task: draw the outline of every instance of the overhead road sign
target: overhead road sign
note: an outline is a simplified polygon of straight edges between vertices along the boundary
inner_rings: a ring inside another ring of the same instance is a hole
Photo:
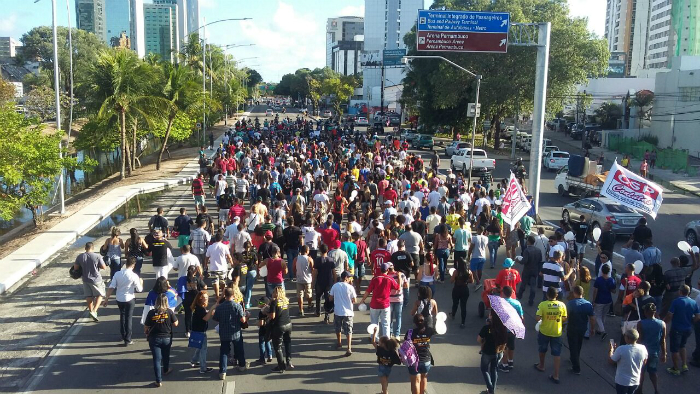
[[[474,52],[492,52],[503,53],[507,52],[508,40],[508,32],[510,25],[510,13],[488,12],[420,10],[418,15],[417,34],[417,51]]]
[[[398,66],[403,67],[404,65],[402,59],[406,54],[406,49],[388,49],[383,51],[383,65],[388,67],[392,67]]]

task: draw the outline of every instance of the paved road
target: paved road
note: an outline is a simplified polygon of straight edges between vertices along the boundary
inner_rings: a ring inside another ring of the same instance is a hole
[[[117,308],[113,305],[100,311],[101,321],[93,324],[82,310],[79,287],[73,282],[65,279],[69,263],[80,250],[73,247],[57,257],[53,270],[43,271],[25,287],[10,298],[0,300],[0,323],[13,317],[7,314],[8,309],[18,316],[24,308],[38,311],[29,317],[16,317],[15,325],[27,324],[27,330],[19,329],[14,338],[0,337],[6,345],[15,338],[24,338],[27,347],[31,347],[30,338],[52,334],[57,345],[33,376],[20,386],[23,391],[62,393],[87,393],[96,391],[114,393],[139,393],[154,390],[147,387],[153,380],[151,357],[136,317],[135,322],[135,345],[127,348],[120,346]],[[225,382],[217,381],[216,374],[200,375],[188,363],[191,350],[187,349],[182,326],[177,328],[171,364],[176,371],[165,379],[163,389],[172,394],[197,392],[246,393],[366,393],[378,391],[375,357],[365,334],[369,318],[367,313],[356,312],[355,325],[354,354],[347,358],[333,347],[333,327],[322,324],[316,317],[297,318],[297,310],[293,308],[293,353],[296,369],[281,375],[270,373],[271,366],[254,366],[245,374],[231,373]],[[568,374],[568,349],[563,351],[561,386],[556,386],[547,380],[547,374],[534,372],[531,365],[537,361],[534,321],[535,308],[525,306],[527,337],[517,342],[515,370],[499,377],[499,391],[525,393],[539,393],[551,390],[579,390],[584,386],[592,392],[613,392],[614,368],[606,364],[606,343],[595,338],[586,342],[583,351],[583,372],[581,376]],[[450,392],[482,392],[484,385],[479,369],[478,347],[475,338],[483,323],[476,314],[481,292],[476,292],[469,298],[466,329],[460,329],[458,322],[449,321],[447,334],[434,337],[432,349],[436,365],[430,372],[429,393]],[[173,220],[180,206],[194,209],[187,187],[181,187],[162,194],[151,205],[149,210],[119,225],[124,230],[134,226],[143,229],[156,206],[165,206],[169,218]],[[690,392],[697,388],[697,370],[678,378],[672,378],[663,372],[659,378],[663,388]],[[410,393],[406,367],[396,366],[390,380],[391,392]],[[257,359],[257,334],[253,328],[244,333],[247,359],[251,361]],[[436,296],[440,310],[447,311],[451,303],[449,284],[438,285]],[[208,360],[217,368],[218,346],[215,334],[210,331]],[[619,337],[619,319],[613,319],[606,324],[612,338]],[[67,323],[50,326],[52,320],[58,320],[61,314],[68,315]],[[153,283],[149,264],[145,264],[148,289]],[[137,316],[145,296],[143,292],[137,299]],[[259,281],[255,286],[254,297],[261,294],[262,287]],[[486,270],[486,277],[495,277],[497,270]],[[497,173],[507,171],[507,167],[499,162]],[[49,320],[45,326],[35,324],[41,319]],[[404,312],[404,331],[409,320]],[[547,369],[551,373],[551,360],[548,356]],[[52,314],[45,318],[41,315],[42,310]],[[411,300],[415,300],[415,289],[411,289]],[[80,317],[73,325],[70,316]],[[37,360],[24,360],[30,365]],[[12,371],[22,370],[19,364]],[[171,281],[175,281],[175,274],[171,273]],[[255,111],[265,111],[256,106]],[[9,375],[4,373],[0,381]]]

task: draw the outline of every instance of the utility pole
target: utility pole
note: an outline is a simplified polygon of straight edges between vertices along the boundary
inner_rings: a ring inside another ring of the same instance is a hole
[[[61,131],[60,95],[59,76],[58,50],[57,35],[57,7],[56,0],[52,0],[53,40],[54,83],[56,112],[56,127],[61,137],[59,141],[59,159],[63,158],[62,146],[63,142],[63,135]],[[65,214],[64,178],[64,168],[62,164],[59,178],[60,212],[61,215]],[[125,152],[121,152],[122,156]]]
[[[202,134],[202,138],[200,143],[203,144],[206,137],[206,19],[207,18],[203,17],[203,35],[202,33],[203,43],[202,47],[203,53],[202,65],[203,67],[203,111]]]
[[[518,96],[516,108],[516,115],[514,121],[514,129],[512,133],[511,140],[511,159],[515,159],[516,155],[516,145],[518,129],[519,117],[519,94]]]
[[[539,212],[539,199],[541,167],[543,148],[544,123],[546,98],[551,26],[551,21],[538,25],[538,38],[536,67],[535,94],[533,117],[532,143],[535,148],[531,157],[529,165],[530,173],[530,193],[533,197],[533,206],[537,215]]]
[[[384,98],[385,78],[385,69],[383,60],[382,59],[381,68],[381,93],[380,98],[381,102],[380,103],[380,111],[383,115],[384,109]]]

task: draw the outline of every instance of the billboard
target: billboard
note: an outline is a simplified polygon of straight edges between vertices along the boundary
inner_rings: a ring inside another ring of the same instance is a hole
[[[371,51],[361,51],[361,66],[364,68],[371,68],[375,67],[376,68],[381,67],[382,57],[382,52],[378,50]]]

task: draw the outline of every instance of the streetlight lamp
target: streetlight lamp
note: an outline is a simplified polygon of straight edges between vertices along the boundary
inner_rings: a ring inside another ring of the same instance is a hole
[[[248,17],[244,18],[230,18],[218,20],[208,23],[206,23],[206,19],[204,16],[203,21],[203,25],[194,31],[199,31],[200,29],[204,29],[202,36],[202,47],[203,57],[202,61],[203,73],[203,91],[204,95],[203,100],[203,111],[202,134],[202,142],[206,137],[206,71],[206,27],[211,25],[223,22],[232,21],[241,21],[253,19]]]
[[[408,64],[413,59],[440,59],[465,72],[475,78],[477,82],[475,102],[475,110],[473,122],[472,138],[470,150],[470,162],[468,180],[468,185],[471,185],[473,162],[473,155],[475,144],[475,139],[477,120],[477,116],[479,112],[479,100],[480,86],[482,75],[473,72],[457,64],[442,56],[434,56],[405,56],[401,59],[404,64]]]

